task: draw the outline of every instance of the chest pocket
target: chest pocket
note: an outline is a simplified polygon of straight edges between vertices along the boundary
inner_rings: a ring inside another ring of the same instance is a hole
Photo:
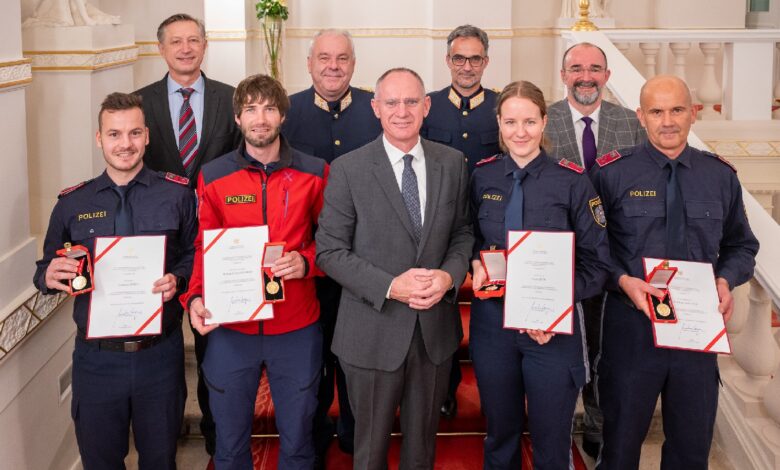
[[[89,239],[96,237],[110,236],[114,235],[114,221],[113,217],[110,213],[107,217],[85,221],[77,222],[73,222],[70,226],[71,242],[75,244],[80,244]]]
[[[661,224],[661,230],[664,230],[664,219],[666,214],[665,201],[654,201],[636,200],[634,201],[625,201],[623,204],[623,214],[625,215],[627,223],[633,230],[632,235],[639,237],[646,236],[654,224]]]
[[[146,214],[137,218],[135,222],[137,225],[135,232],[147,234],[159,234],[175,232],[179,226],[179,216],[172,211],[163,210],[159,210],[151,214]]]
[[[526,207],[524,215],[524,228],[528,230],[547,230],[552,229],[565,231],[570,229],[567,211],[563,208],[530,209]]]
[[[428,128],[427,139],[443,143],[450,143],[452,140],[451,133],[445,130],[437,128]]]
[[[702,253],[696,253],[700,256],[712,257],[717,254],[722,236],[723,222],[723,209],[720,203],[716,201],[685,201],[685,208],[689,233],[688,239],[690,244],[694,250],[697,245],[703,250]]]
[[[480,137],[482,145],[492,145],[498,143],[498,131],[492,132],[486,132],[482,133]]]

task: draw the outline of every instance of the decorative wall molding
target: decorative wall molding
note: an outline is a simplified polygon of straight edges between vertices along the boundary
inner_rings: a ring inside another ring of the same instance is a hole
[[[452,29],[428,28],[346,28],[354,38],[418,38],[444,40]],[[554,37],[560,35],[559,29],[553,28],[527,28],[499,29],[485,29],[491,40],[536,37]],[[260,29],[252,29],[244,30],[207,30],[207,38],[211,41],[243,41],[249,39],[262,39],[262,33]],[[296,28],[290,27],[285,30],[286,38],[305,39],[312,38],[320,28]]]
[[[713,152],[724,156],[733,157],[747,156],[766,157],[780,157],[780,141],[708,141],[705,142]]]
[[[6,62],[0,62],[0,91],[6,91],[25,86],[32,82],[31,63],[31,59],[27,58],[18,60]]]
[[[68,299],[69,295],[63,292],[51,295],[44,295],[37,291],[0,323],[0,362],[5,357],[28,336],[32,334],[39,326],[45,322],[58,307]]]
[[[22,53],[32,59],[32,71],[95,71],[127,64],[137,61],[139,49],[134,43],[133,45],[97,50],[28,51]]]
[[[135,44],[138,49],[138,56],[143,57],[160,56],[158,46],[158,41],[137,41]]]

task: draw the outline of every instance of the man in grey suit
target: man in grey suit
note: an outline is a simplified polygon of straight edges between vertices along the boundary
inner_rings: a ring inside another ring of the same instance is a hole
[[[354,468],[362,470],[385,469],[395,411],[401,405],[401,428],[403,435],[400,469],[431,469],[434,461],[435,438],[440,408],[444,401],[452,357],[463,335],[454,288],[463,282],[474,240],[468,212],[467,168],[462,152],[419,138],[419,130],[431,104],[421,79],[413,70],[400,68],[388,70],[378,80],[372,106],[384,132],[378,139],[333,161],[316,236],[318,266],[344,287],[332,347],[344,368],[352,410],[356,418]]]
[[[602,100],[602,92],[610,75],[605,54],[601,48],[589,43],[580,43],[570,47],[564,54],[560,77],[567,87],[567,98],[548,106],[548,124],[544,131],[549,143],[548,155],[556,159],[564,158],[590,170],[597,157],[616,149],[632,147],[646,140],[646,134],[639,122],[634,111]],[[601,439],[602,419],[593,380],[583,388],[584,420],[583,450],[595,459],[598,455]],[[583,301],[588,357],[594,373],[600,342],[602,295]]]
[[[195,187],[200,169],[203,164],[235,149],[242,140],[242,135],[235,122],[232,106],[233,87],[207,78],[200,68],[207,46],[205,27],[201,21],[186,14],[175,14],[162,21],[157,30],[158,48],[168,67],[168,73],[162,79],[136,91],[143,99],[142,103],[150,138],[144,156],[144,164],[152,170],[168,172],[190,178],[190,187]],[[215,447],[215,425],[209,408],[208,389],[200,374],[200,366],[205,355],[207,338],[193,329],[198,373],[197,396],[202,415],[200,426],[207,452],[213,456]],[[177,286],[179,294],[187,290],[186,282]]]

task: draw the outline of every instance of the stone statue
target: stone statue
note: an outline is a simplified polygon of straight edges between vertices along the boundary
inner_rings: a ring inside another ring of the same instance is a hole
[[[608,17],[607,6],[609,0],[591,0],[590,3],[589,13],[591,18],[603,18]],[[579,18],[579,0],[562,0],[562,7],[560,17],[563,18]]]
[[[77,26],[87,26],[117,24],[121,24],[120,17],[107,14],[92,5],[86,0],[40,0],[32,16],[23,22],[23,27],[41,26],[46,27]]]

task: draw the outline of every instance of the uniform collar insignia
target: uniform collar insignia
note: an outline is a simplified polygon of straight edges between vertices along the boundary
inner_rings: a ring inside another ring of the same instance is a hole
[[[472,110],[482,104],[485,100],[485,94],[484,89],[480,88],[480,91],[468,99],[468,109]],[[449,100],[456,108],[460,109],[462,105],[463,99],[454,89],[451,85],[448,97]]]
[[[314,95],[314,104],[319,108],[327,112],[330,112],[330,109],[328,105],[328,101],[321,97],[315,90]],[[340,112],[342,112],[349,107],[352,102],[351,89],[348,89],[347,93],[344,96],[340,101]]]

